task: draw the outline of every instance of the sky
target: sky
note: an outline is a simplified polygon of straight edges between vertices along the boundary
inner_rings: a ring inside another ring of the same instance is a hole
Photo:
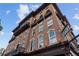
[[[25,3],[27,4],[19,3],[0,3],[0,15],[1,23],[3,27],[3,29],[0,33],[0,48],[6,48],[10,39],[11,39],[13,32],[12,34],[12,30],[16,27],[17,27],[18,23],[26,16],[33,10],[36,10],[41,4],[42,3],[37,4],[39,3],[33,3],[35,4],[29,3],[30,4]],[[60,3],[62,4],[57,4],[59,8],[63,14],[64,15],[66,16],[70,24],[72,25],[73,31],[75,35],[79,34],[79,4],[75,3],[77,4],[74,3],[74,4],[69,3],[71,4],[65,3]]]

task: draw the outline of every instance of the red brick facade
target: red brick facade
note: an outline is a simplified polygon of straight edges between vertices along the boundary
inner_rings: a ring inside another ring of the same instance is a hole
[[[71,29],[71,27],[67,20],[65,16],[62,15],[56,4],[44,4],[35,11],[30,13],[25,19],[20,22],[18,26],[20,26],[19,28],[14,30],[13,33],[14,31],[14,38],[10,39],[13,41],[10,41],[6,49],[5,54],[6,54],[12,51],[13,50],[17,49],[17,45],[20,43],[22,43],[23,44],[25,49],[25,53],[33,52],[30,50],[31,48],[30,49],[31,45],[30,46],[31,42],[32,38],[34,38],[34,50],[33,51],[41,49],[39,48],[38,47],[38,36],[41,34],[43,34],[44,37],[42,38],[44,38],[43,45],[44,43],[43,48],[49,47],[47,46],[50,46],[49,43],[48,30],[49,32],[48,23],[47,25],[48,20],[53,20],[53,24],[51,28],[53,30],[56,32],[56,40],[57,40],[56,44],[60,43],[61,42],[67,41],[68,39],[68,41],[72,39],[74,37],[71,32],[73,31],[71,30],[69,31],[66,36],[67,36],[65,40],[65,36],[64,38],[62,34],[62,30],[63,30],[65,26],[64,25],[68,24],[70,29]],[[43,22],[44,30],[43,32],[39,33],[39,23],[40,23]],[[28,27],[28,28],[22,31],[23,30],[19,30],[21,26],[24,26],[23,24],[27,24],[25,23],[30,22],[25,26],[27,27]],[[50,10],[52,14],[49,16],[45,18],[46,12],[48,10]],[[32,32],[34,27],[35,27],[35,32],[34,36],[32,36]],[[43,17],[44,17],[42,21],[39,21],[40,17],[41,14]],[[16,35],[15,36],[15,31],[16,33],[18,29],[18,32],[22,32],[20,34]],[[73,44],[75,43],[72,43],[75,49],[76,45]],[[62,23],[63,20],[64,26]],[[29,26],[27,26],[28,24]]]

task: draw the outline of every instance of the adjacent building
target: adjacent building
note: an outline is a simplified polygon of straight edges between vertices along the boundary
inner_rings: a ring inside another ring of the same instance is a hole
[[[74,34],[73,34],[71,26],[68,21],[65,15],[62,14],[57,5],[58,4],[52,3],[46,3],[42,5],[37,9],[38,10],[33,11],[23,19],[13,31],[14,34],[13,35],[4,53],[4,55],[8,56],[11,55],[15,56],[16,55],[20,55],[31,56],[36,55],[37,57],[37,55],[41,56],[41,55],[45,56],[49,56],[53,55],[51,56],[57,55],[55,56],[60,55],[78,55],[76,51],[74,49],[78,48],[77,47],[77,41]]]
[[[6,49],[2,48],[0,50],[0,56],[2,56],[4,52],[4,50]]]

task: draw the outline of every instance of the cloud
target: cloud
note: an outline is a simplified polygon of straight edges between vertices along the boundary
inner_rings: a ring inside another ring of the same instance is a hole
[[[75,14],[73,18],[77,20],[79,20],[79,13],[77,14]]]
[[[19,20],[15,23],[18,24],[22,19],[23,21],[23,17],[24,19],[26,15],[27,15],[32,11],[36,10],[41,4],[20,4],[19,7],[19,9],[17,9],[17,14],[19,18]]]
[[[0,36],[4,35],[4,32],[2,31],[0,31]]]
[[[20,20],[17,21],[18,24],[26,15],[27,14],[30,12],[29,7],[27,4],[20,4],[19,7],[19,9],[17,9],[17,13]]]
[[[9,10],[7,10],[6,12],[7,16],[11,11]]]
[[[79,25],[74,25],[72,26],[73,30],[78,30],[79,32]]]
[[[34,11],[42,4],[33,4],[35,5],[31,5],[31,9]]]
[[[74,10],[78,11],[79,9],[79,8],[74,8]]]

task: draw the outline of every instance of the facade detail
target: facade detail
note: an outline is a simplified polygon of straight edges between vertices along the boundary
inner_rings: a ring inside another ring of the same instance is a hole
[[[57,5],[58,4],[52,3],[46,3],[42,5],[35,11],[33,11],[23,19],[13,31],[14,34],[13,35],[4,53],[4,55],[9,56],[11,55],[12,56],[24,55],[25,56],[32,56],[37,55],[35,56],[39,55],[38,56],[44,55],[42,56],[52,56],[56,55],[55,56],[67,55],[71,56],[69,55],[79,55],[79,52],[77,51],[78,49],[77,39],[79,36],[79,35],[75,36],[72,31],[71,25],[69,23],[66,17],[62,14]]]

